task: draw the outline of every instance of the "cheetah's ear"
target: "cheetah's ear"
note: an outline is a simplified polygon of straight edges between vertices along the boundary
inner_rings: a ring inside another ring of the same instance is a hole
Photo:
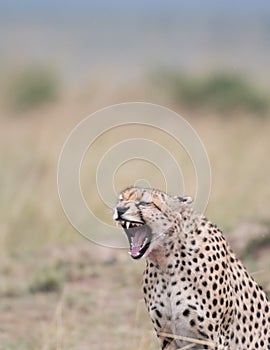
[[[176,196],[178,197],[174,197],[180,201],[180,202],[189,204],[193,203],[193,198],[189,196]]]
[[[192,210],[193,198],[189,196],[179,196],[177,198],[179,205],[179,212],[181,215],[183,219],[190,217]]]

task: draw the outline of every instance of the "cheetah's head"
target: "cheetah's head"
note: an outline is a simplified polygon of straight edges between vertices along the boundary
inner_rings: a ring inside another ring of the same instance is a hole
[[[160,245],[168,233],[179,229],[180,222],[182,218],[190,213],[192,200],[191,197],[172,197],[158,190],[133,187],[129,187],[120,194],[118,202],[114,212],[114,220],[120,223],[128,238],[130,249],[130,254],[134,259],[138,259],[149,254],[153,250]]]

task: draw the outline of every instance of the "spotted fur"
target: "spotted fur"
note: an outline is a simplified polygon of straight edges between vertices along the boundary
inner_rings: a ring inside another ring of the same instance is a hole
[[[264,292],[249,274],[241,262],[233,253],[220,230],[205,217],[194,213],[190,197],[172,197],[158,190],[131,187],[121,193],[115,212],[114,219],[126,225],[126,221],[140,223],[141,227],[139,232],[143,232],[145,224],[151,231],[151,239],[149,245],[143,247],[143,237],[137,240],[137,245],[142,244],[142,249],[147,250],[142,254],[146,259],[146,267],[143,278],[143,290],[145,302],[154,327],[159,338],[162,350],[180,349],[183,347],[196,349],[235,350],[270,350],[270,305]],[[181,339],[174,339],[169,335],[178,335]],[[136,252],[139,248],[135,246],[136,255],[141,256]],[[191,338],[185,341],[182,337]]]

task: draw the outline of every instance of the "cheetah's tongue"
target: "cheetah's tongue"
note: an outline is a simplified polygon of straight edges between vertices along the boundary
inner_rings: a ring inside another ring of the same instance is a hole
[[[137,259],[141,258],[144,255],[148,248],[150,244],[152,235],[150,227],[145,224],[140,226],[127,229],[128,228],[124,228],[124,230],[128,238],[130,246],[130,254],[132,258]]]
[[[146,241],[147,235],[145,232],[138,232],[140,233],[136,233],[131,239],[131,249],[130,251],[132,256],[137,256],[144,244],[145,239]]]

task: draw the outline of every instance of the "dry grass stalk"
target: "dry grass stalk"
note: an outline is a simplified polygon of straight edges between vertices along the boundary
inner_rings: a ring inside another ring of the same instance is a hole
[[[161,332],[162,333],[159,333],[160,336],[165,337],[176,339],[182,340],[188,342],[194,343],[196,344],[205,345],[209,346],[214,347],[214,344],[212,342],[196,339],[173,334]]]
[[[178,349],[179,350],[185,350],[193,348],[195,345],[196,344],[189,344],[183,347]]]

